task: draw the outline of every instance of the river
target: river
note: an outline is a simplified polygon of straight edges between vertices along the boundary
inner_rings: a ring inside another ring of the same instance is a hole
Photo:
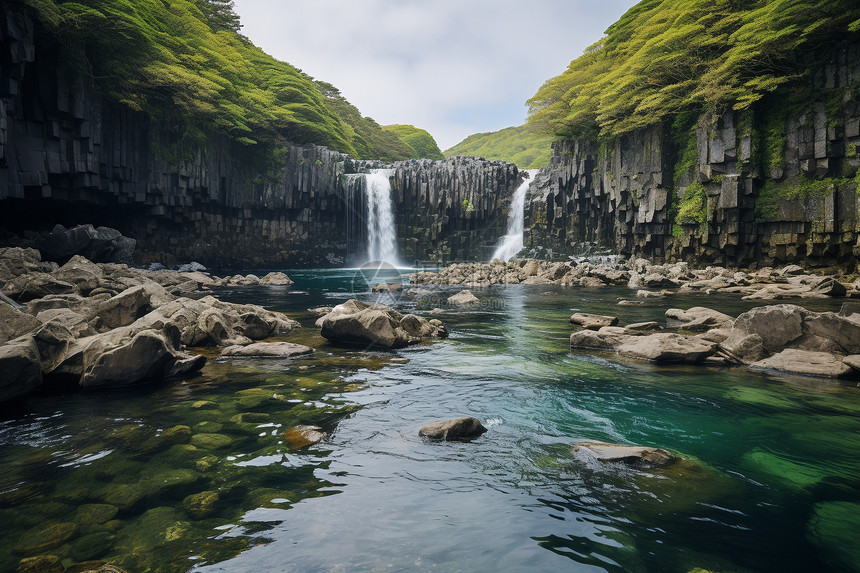
[[[335,348],[320,338],[308,308],[373,296],[361,270],[287,271],[297,283],[290,288],[250,287],[219,291],[223,300],[257,303],[300,320],[305,327],[290,339],[318,348],[313,357],[291,361],[211,359],[199,377],[139,389],[88,394],[60,393],[26,399],[0,418],[0,570],[12,570],[23,555],[54,554],[68,563],[105,558],[131,571],[200,572],[289,571],[613,571],[846,571],[860,568],[860,390],[853,384],[707,367],[660,367],[600,353],[568,351],[571,312],[615,313],[626,323],[661,319],[666,308],[706,305],[735,315],[753,306],[733,296],[678,295],[633,306],[616,305],[629,289],[515,285],[476,289],[481,306],[439,315],[450,331],[450,338],[389,353]],[[571,445],[584,439],[655,446],[679,452],[690,461],[677,469],[645,471],[596,464],[573,455]],[[490,431],[471,443],[430,443],[417,436],[424,423],[467,415],[481,419]],[[282,433],[294,424],[317,424],[330,434],[325,441],[299,450],[286,444]],[[445,287],[419,303],[410,294],[385,294],[382,301],[401,310],[428,311],[458,289]],[[803,300],[813,310],[836,310],[839,301]]]

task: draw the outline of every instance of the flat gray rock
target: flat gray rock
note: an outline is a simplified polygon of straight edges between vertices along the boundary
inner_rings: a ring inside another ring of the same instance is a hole
[[[221,356],[248,357],[289,357],[305,355],[314,352],[314,348],[299,344],[287,342],[257,342],[245,346],[239,345],[230,346],[224,349]]]
[[[608,326],[616,326],[620,320],[617,317],[602,315],[587,313],[575,313],[570,318],[570,323],[579,325],[588,330],[598,330],[603,327]]]
[[[819,352],[795,349],[786,349],[770,357],[756,362],[750,365],[751,369],[765,370],[820,377],[840,378],[852,375],[854,371],[852,367],[844,361],[844,357],[826,352]]]

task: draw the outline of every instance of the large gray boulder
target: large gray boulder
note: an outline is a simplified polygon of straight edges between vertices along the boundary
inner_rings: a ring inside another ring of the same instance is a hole
[[[351,345],[365,345],[386,348],[398,348],[420,342],[422,338],[447,336],[447,331],[438,320],[428,320],[412,315],[404,315],[384,305],[364,303],[353,299],[337,306],[329,313],[317,320],[316,324],[321,327],[321,335],[332,342]]]
[[[37,318],[10,305],[0,302],[0,344],[33,331],[39,327],[41,323]]]
[[[649,335],[629,338],[615,349],[623,355],[659,363],[699,363],[716,353],[718,345],[710,341],[695,337],[688,337],[673,333],[657,333]]]
[[[39,350],[32,336],[24,336],[0,345],[0,398],[0,402],[4,402],[13,398],[22,396],[32,391],[42,384],[42,373],[40,362]]]
[[[105,301],[101,302],[94,310],[94,314],[98,319],[97,328],[103,331],[129,325],[151,310],[150,303],[150,294],[144,286],[135,286],[127,289]]]
[[[799,306],[787,304],[781,304],[754,308],[742,314],[735,320],[728,338],[722,343],[723,347],[745,362],[751,363],[782,350],[789,344],[804,334],[803,327],[804,317],[810,312]]]
[[[133,254],[136,244],[135,240],[124,236],[117,230],[106,227],[95,228],[90,224],[67,228],[58,224],[51,232],[41,238],[39,242],[39,249],[44,257],[50,260],[65,261],[76,255],[80,255],[94,262],[114,262],[131,264]]]
[[[41,272],[33,272],[20,275],[5,284],[0,292],[17,302],[21,303],[51,295],[64,294],[78,294],[79,290],[75,285],[61,280],[47,273]]]
[[[463,290],[447,298],[448,305],[455,306],[469,306],[478,304],[480,301],[470,290]]]

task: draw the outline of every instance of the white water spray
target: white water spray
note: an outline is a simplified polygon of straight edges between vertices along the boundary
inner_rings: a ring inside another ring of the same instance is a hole
[[[365,175],[365,179],[367,194],[367,224],[368,246],[367,254],[369,263],[386,264],[396,267],[401,267],[397,253],[396,230],[391,195],[390,177],[393,170],[381,169],[375,169]]]
[[[515,256],[523,247],[524,218],[525,196],[531,182],[538,170],[526,170],[527,176],[515,192],[510,206],[509,213],[507,232],[499,241],[499,245],[496,249],[492,256],[491,261],[497,259],[506,262]]]

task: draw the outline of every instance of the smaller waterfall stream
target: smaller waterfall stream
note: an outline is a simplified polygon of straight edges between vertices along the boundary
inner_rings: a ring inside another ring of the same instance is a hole
[[[367,252],[368,262],[381,267],[383,263],[396,267],[402,267],[397,252],[396,229],[391,194],[390,177],[393,171],[389,169],[373,169],[365,177],[367,200],[367,233],[368,241]]]
[[[523,247],[524,218],[525,196],[532,180],[538,170],[526,170],[527,176],[515,192],[510,207],[509,212],[507,232],[498,242],[498,246],[492,256],[490,262],[496,259],[506,262],[517,254]]]

